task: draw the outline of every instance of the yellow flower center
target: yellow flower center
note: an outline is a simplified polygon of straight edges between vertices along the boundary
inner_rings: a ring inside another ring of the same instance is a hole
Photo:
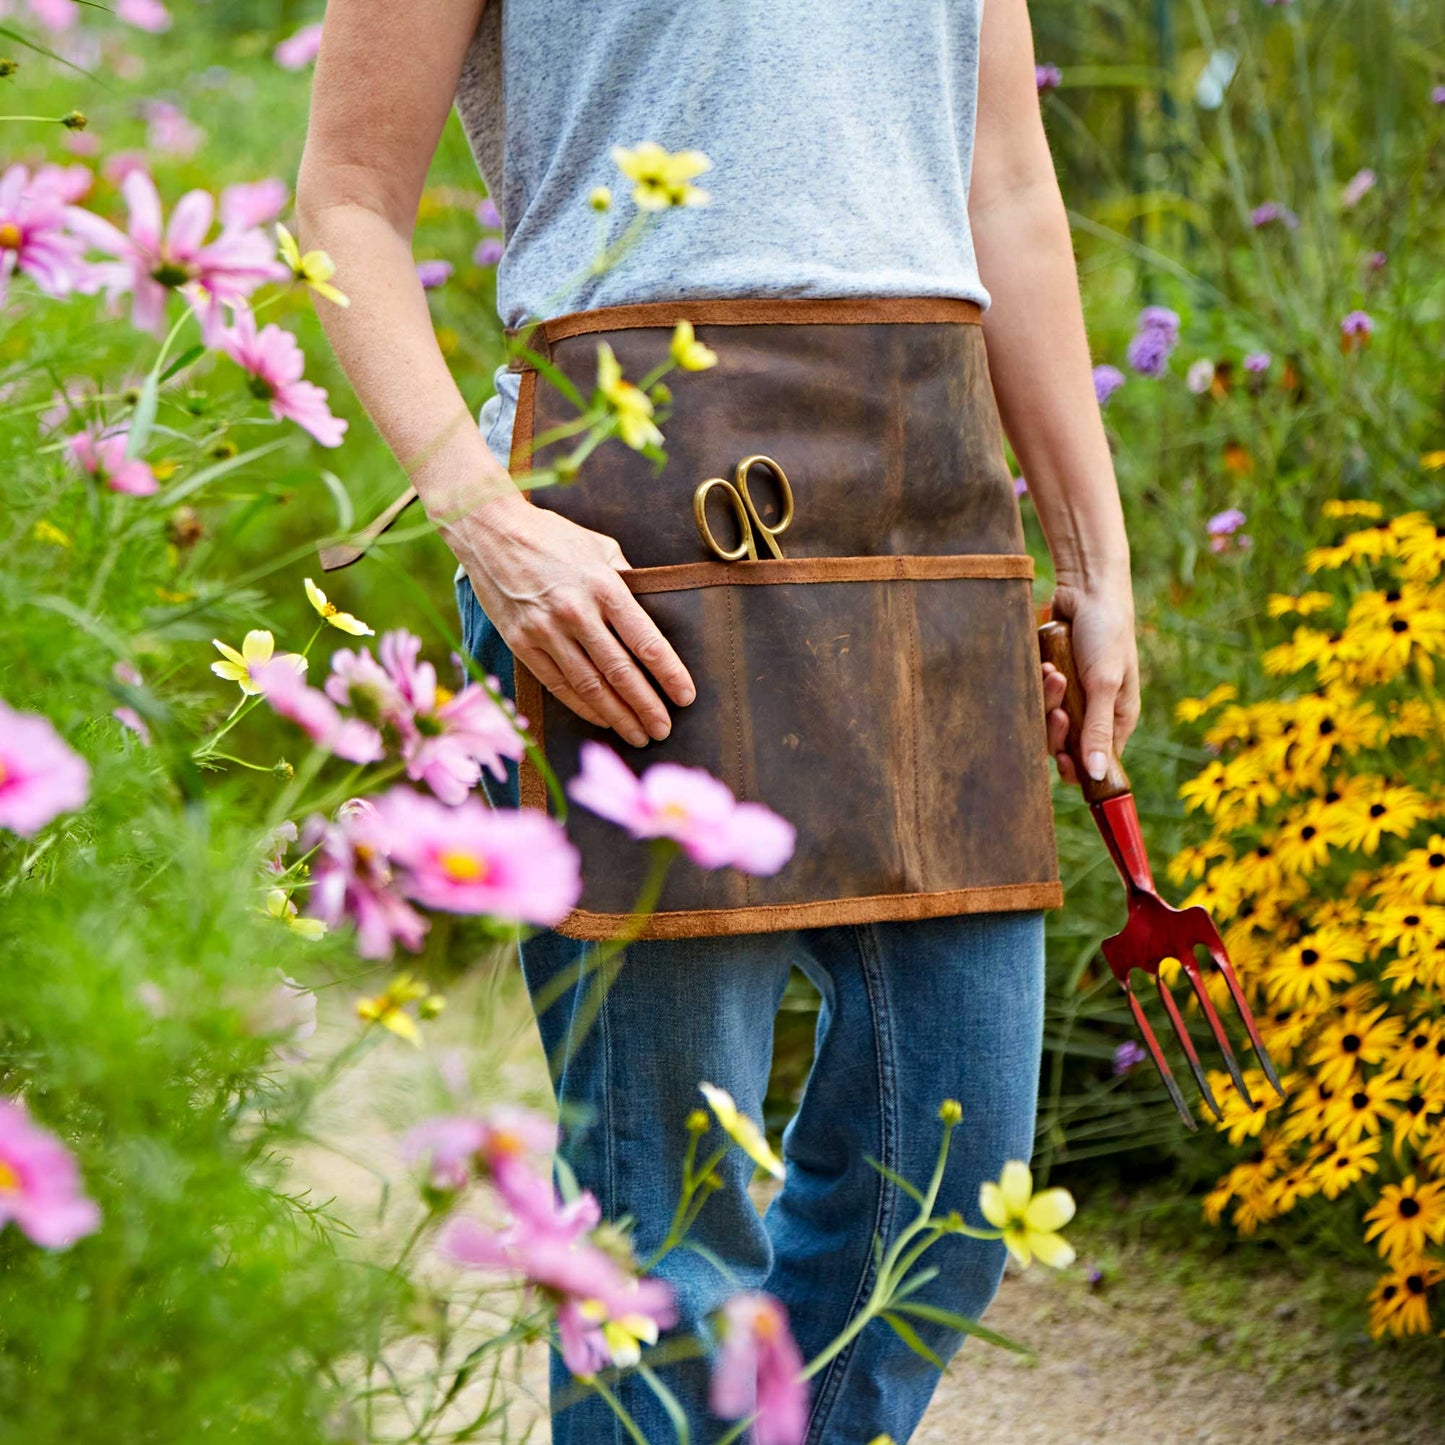
[[[0,786],[4,785],[7,779],[8,775],[7,771],[2,761],[0,761]]]
[[[439,684],[435,687],[435,704],[438,708],[444,706],[453,699],[454,693],[449,689]]]
[[[770,1342],[776,1339],[779,1333],[778,1322],[775,1316],[767,1311],[760,1310],[755,1314],[753,1324],[755,1337],[761,1341]]]
[[[664,804],[660,811],[666,817],[684,820],[689,816],[687,808],[682,804],[675,801]]]
[[[497,1130],[492,1137],[492,1144],[495,1152],[508,1155],[521,1155],[524,1151],[523,1143],[519,1136],[512,1132],[504,1130]]]
[[[19,226],[12,222],[0,223],[0,248],[18,250],[23,239]]]
[[[0,1160],[0,1194],[19,1192],[20,1182],[18,1173],[2,1160]]]
[[[473,854],[455,850],[444,850],[438,856],[438,862],[442,869],[452,881],[472,883],[481,881],[486,877],[487,869],[485,861]]]

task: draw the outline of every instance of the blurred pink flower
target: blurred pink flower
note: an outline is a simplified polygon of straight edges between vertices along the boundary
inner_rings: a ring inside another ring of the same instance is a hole
[[[76,0],[26,0],[26,4],[38,23],[43,27],[54,32],[61,33],[70,30],[79,17],[80,8]]]
[[[314,61],[319,51],[323,27],[319,21],[302,27],[275,47],[273,58],[282,68],[293,71],[303,69]]]
[[[147,148],[154,153],[183,156],[193,155],[205,141],[205,131],[194,123],[173,103],[167,100],[158,99],[146,102],[142,110],[148,122]]]
[[[135,496],[150,496],[159,490],[159,484],[149,464],[142,458],[128,458],[126,454],[129,432],[128,427],[97,437],[91,431],[78,432],[65,440],[73,457],[83,470],[115,492]]]
[[[62,164],[52,162],[43,164],[35,169],[32,179],[32,188],[56,195],[65,203],[77,203],[85,197],[94,185],[94,174],[90,167],[81,162]]]
[[[180,197],[164,230],[161,200],[153,178],[143,170],[130,171],[120,185],[130,213],[128,233],[80,206],[67,206],[65,212],[71,231],[86,243],[116,259],[90,265],[82,289],[87,295],[104,288],[111,303],[127,290],[133,293],[132,322],[138,329],[158,335],[164,327],[166,299],[170,290],[186,287],[200,317],[205,345],[217,346],[224,317],[222,306],[239,307],[263,281],[284,279],[289,274],[275,258],[275,244],[260,230],[226,228],[209,244],[204,240],[211,226],[216,201],[208,192],[197,188]]]
[[[730,866],[755,875],[773,875],[791,858],[797,834],[791,824],[761,804],[736,801],[727,786],[704,770],[671,763],[656,763],[637,778],[617,754],[601,743],[587,741],[580,748],[581,770],[570,780],[566,791],[575,802],[618,824],[637,838],[669,838],[679,843],[692,861],[704,868]]]
[[[119,19],[137,28],[154,33],[165,31],[171,26],[171,16],[160,0],[116,0],[115,13]]]
[[[314,742],[345,760],[362,764],[378,761],[384,754],[382,739],[376,728],[358,718],[344,718],[325,692],[310,687],[286,659],[273,658],[251,669],[252,680],[275,712],[300,726]]]
[[[274,416],[294,421],[325,447],[339,446],[349,423],[330,414],[325,389],[303,379],[304,357],[294,336],[273,322],[258,330],[254,314],[248,306],[238,309],[234,324],[220,332],[220,347],[253,377],[253,390],[268,400]]]
[[[398,784],[377,800],[377,824],[387,842],[390,859],[401,875],[400,890],[419,904],[447,911],[550,926],[565,918],[581,892],[579,856],[555,820],[536,810],[493,810],[473,795],[454,808]]]
[[[807,1431],[809,1386],[800,1376],[805,1364],[791,1333],[784,1305],[769,1294],[748,1290],[730,1297],[722,1309],[722,1343],[713,1367],[710,1402],[713,1413],[722,1418],[736,1420],[757,1414],[753,1428],[756,1445],[801,1445]]]
[[[228,186],[220,193],[219,216],[223,228],[251,228],[265,225],[278,217],[289,199],[289,187],[280,178],[268,178],[253,182],[239,182]]]
[[[89,171],[84,167],[45,167],[31,175],[26,165],[13,164],[0,173],[0,303],[5,299],[11,277],[17,272],[28,275],[41,293],[58,298],[75,289],[84,271],[83,249],[78,239],[66,230],[66,208],[69,203],[68,191],[73,182],[70,172],[81,171],[89,184]]]
[[[317,850],[311,864],[312,885],[307,894],[306,912],[336,928],[349,917],[356,925],[358,954],[367,958],[390,958],[397,942],[413,953],[420,949],[429,924],[398,894],[382,831],[376,825],[376,806],[363,799],[353,799],[342,805],[333,823],[317,816],[309,820],[300,844],[305,851]]]
[[[83,807],[89,795],[89,765],[64,742],[45,715],[17,712],[0,699],[0,826],[28,838],[61,813]]]
[[[437,1188],[459,1192],[475,1174],[493,1181],[504,1199],[514,1208],[529,1208],[536,1198],[538,1181],[546,1188],[550,1205],[551,1187],[535,1166],[556,1147],[556,1128],[545,1116],[513,1106],[498,1106],[483,1116],[449,1115],[432,1118],[413,1128],[403,1142],[404,1154],[411,1164],[425,1163],[431,1183]]]
[[[53,1249],[66,1248],[100,1227],[99,1207],[82,1192],[79,1176],[72,1154],[52,1133],[32,1123],[20,1100],[0,1098],[0,1228],[12,1221],[34,1244]]]
[[[410,715],[410,705],[388,673],[372,655],[369,648],[364,646],[355,652],[348,648],[337,649],[331,656],[331,671],[323,685],[327,694],[337,705],[350,707],[365,719],[375,724],[390,723],[397,725]]]
[[[480,779],[483,766],[500,781],[506,776],[504,759],[519,759],[525,754],[525,740],[519,730],[526,722],[505,708],[478,684],[469,684],[454,695],[438,686],[433,664],[419,661],[421,639],[401,628],[384,634],[378,646],[382,665],[406,705],[392,716],[402,735],[402,752],[410,779],[424,782],[439,799],[450,804],[460,803]]]
[[[481,266],[495,266],[503,254],[503,243],[495,237],[487,237],[479,241],[474,249],[472,259],[475,264]]]
[[[149,172],[150,166],[148,154],[142,148],[112,151],[101,165],[101,173],[110,183],[118,187],[134,171]]]
[[[1368,168],[1361,168],[1344,186],[1341,193],[1341,206],[1348,209],[1355,207],[1375,185],[1377,177],[1374,171]]]

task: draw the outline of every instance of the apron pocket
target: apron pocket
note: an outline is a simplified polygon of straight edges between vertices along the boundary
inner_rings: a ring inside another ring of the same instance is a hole
[[[699,694],[688,708],[672,708],[673,732],[640,750],[576,717],[517,665],[518,700],[551,767],[565,780],[577,772],[580,743],[595,738],[614,748],[636,771],[663,760],[707,769],[743,799],[765,803],[797,827],[797,851],[778,875],[756,879],[725,868],[708,873],[679,858],[643,937],[696,936],[1061,905],[1032,593],[1033,560],[1026,554],[826,557],[647,567],[621,574],[691,671]],[[567,827],[583,858],[584,894],[559,931],[577,937],[607,937],[626,920],[646,869],[646,847],[582,808],[572,807]],[[522,767],[522,802],[545,808],[546,790],[536,769]]]

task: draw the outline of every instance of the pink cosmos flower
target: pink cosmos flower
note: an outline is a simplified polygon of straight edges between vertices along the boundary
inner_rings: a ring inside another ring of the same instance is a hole
[[[410,714],[410,705],[388,673],[376,660],[366,646],[357,651],[346,648],[337,649],[331,656],[331,672],[324,684],[325,693],[339,706],[348,706],[373,724],[389,723],[399,726]]]
[[[579,856],[555,820],[536,810],[492,810],[473,795],[453,808],[399,784],[377,800],[377,826],[387,840],[390,859],[401,875],[401,890],[414,901],[439,910],[549,926],[560,922],[574,906],[581,891]]]
[[[44,167],[32,176],[26,165],[13,164],[0,173],[0,302],[4,302],[12,275],[18,272],[28,276],[43,294],[60,298],[76,288],[85,269],[81,243],[65,229],[68,192],[75,183],[69,172],[79,170],[90,180],[86,167]]]
[[[147,144],[150,151],[169,155],[188,156],[194,154],[206,139],[206,132],[193,122],[172,102],[158,99],[147,102],[142,109],[148,121]]]
[[[289,199],[289,187],[279,178],[267,178],[254,182],[243,182],[229,185],[220,193],[219,216],[223,227],[245,229],[266,225],[277,218]]]
[[[57,195],[66,203],[77,203],[89,193],[94,183],[94,175],[91,168],[80,162],[62,164],[50,162],[37,166],[32,177],[32,185],[34,189]]]
[[[710,1402],[713,1413],[724,1419],[739,1419],[757,1414],[753,1435],[758,1445],[801,1445],[807,1430],[809,1386],[800,1376],[805,1364],[790,1331],[786,1311],[781,1302],[764,1292],[748,1291],[733,1296],[722,1308],[722,1345],[715,1362],[711,1382]]]
[[[36,20],[42,27],[56,33],[64,33],[74,26],[79,16],[79,6],[75,0],[26,0],[29,9]]]
[[[505,759],[519,759],[525,754],[525,720],[506,708],[480,685],[468,684],[455,695],[438,685],[433,665],[419,660],[421,639],[401,628],[384,634],[378,646],[383,668],[405,705],[390,716],[400,732],[408,776],[414,781],[423,781],[440,800],[453,805],[462,802],[479,780],[484,767],[500,781],[505,778]]]
[[[0,699],[0,827],[29,838],[60,814],[82,807],[89,796],[89,765],[63,741],[46,716],[15,711]]]
[[[314,61],[319,51],[323,27],[319,21],[302,27],[277,45],[273,53],[273,58],[282,68],[294,71],[303,69]]]
[[[318,816],[309,820],[302,841],[303,850],[317,850],[311,864],[312,884],[306,898],[306,912],[335,928],[349,917],[356,925],[358,954],[366,958],[390,958],[397,943],[412,952],[420,950],[429,924],[397,891],[383,831],[377,826],[375,805],[364,799],[351,799],[340,808],[333,824]]]
[[[165,31],[171,24],[171,18],[165,6],[158,0],[116,0],[115,13],[119,19],[137,28],[154,33]]]
[[[534,1166],[556,1147],[556,1127],[539,1113],[511,1106],[499,1106],[483,1116],[451,1115],[434,1117],[413,1128],[404,1139],[403,1151],[410,1164],[425,1163],[434,1188],[458,1192],[470,1182],[473,1172],[496,1183],[498,1191],[514,1210],[531,1207],[536,1198],[538,1181],[545,1187],[550,1208],[551,1187]]]
[[[293,665],[282,659],[273,659],[253,667],[251,678],[275,712],[300,726],[314,742],[345,760],[363,764],[379,760],[385,752],[379,731],[358,718],[343,718],[330,698],[322,691],[309,687]]]
[[[269,401],[274,416],[291,420],[308,432],[323,446],[339,446],[348,427],[347,421],[331,415],[325,389],[303,379],[304,356],[294,336],[273,322],[259,329],[250,307],[238,308],[234,324],[220,331],[220,347],[253,377],[253,390]]]
[[[52,1133],[32,1123],[20,1100],[0,1098],[0,1228],[11,1221],[36,1244],[49,1249],[64,1249],[100,1227],[100,1210],[82,1191],[74,1157]]]
[[[581,769],[568,784],[568,795],[577,803],[618,824],[637,838],[669,838],[679,843],[692,861],[706,869],[729,865],[756,876],[776,873],[792,855],[796,839],[794,826],[761,804],[736,801],[727,786],[704,770],[671,763],[656,763],[637,778],[617,754],[599,742],[583,742],[580,752]]]
[[[149,172],[150,164],[147,152],[142,149],[125,149],[111,152],[102,163],[101,174],[113,185],[119,187],[128,175],[134,171]]]
[[[453,1217],[443,1228],[438,1240],[440,1250],[458,1264],[516,1274],[550,1300],[556,1310],[562,1356],[569,1370],[585,1379],[607,1363],[635,1363],[637,1341],[654,1342],[659,1328],[668,1327],[677,1319],[672,1287],[663,1280],[634,1277],[594,1243],[583,1237],[599,1218],[595,1200],[585,1193],[565,1224],[561,1211],[552,1217],[552,1228],[533,1229],[517,1221],[504,1230],[493,1230],[466,1216]]]
[[[129,433],[128,426],[98,437],[88,430],[68,437],[66,443],[73,457],[83,470],[115,492],[135,496],[150,496],[159,490],[159,483],[149,464],[142,458],[127,458],[126,453]]]
[[[210,244],[205,239],[211,227],[216,202],[208,192],[197,188],[182,195],[163,230],[161,201],[154,180],[144,170],[132,170],[120,183],[129,211],[129,232],[123,232],[110,222],[78,206],[67,206],[64,212],[72,232],[91,246],[116,259],[91,266],[82,289],[87,295],[104,288],[112,305],[125,290],[133,293],[132,323],[139,329],[159,336],[164,326],[168,291],[185,287],[197,309],[206,346],[217,346],[224,321],[223,307],[237,308],[262,282],[285,279],[290,273],[276,260],[273,242],[260,230],[227,228]]]

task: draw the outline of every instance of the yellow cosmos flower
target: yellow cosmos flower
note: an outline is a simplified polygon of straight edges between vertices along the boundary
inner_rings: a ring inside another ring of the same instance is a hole
[[[357,1015],[369,1024],[378,1024],[400,1037],[420,1046],[420,1038],[415,1018],[405,1011],[407,1005],[425,998],[428,994],[428,986],[413,979],[409,973],[404,972],[397,975],[380,995],[359,999],[356,1005]]]
[[[311,941],[319,940],[328,931],[325,922],[319,919],[300,916],[295,904],[283,889],[277,888],[267,892],[263,911],[269,916],[282,922],[291,930]]]
[[[986,1181],[980,1186],[979,1208],[990,1225],[1002,1231],[1004,1242],[1010,1253],[1021,1266],[1027,1266],[1034,1257],[1052,1268],[1065,1268],[1075,1259],[1075,1250],[1058,1232],[1073,1218],[1076,1204],[1067,1190],[1055,1187],[1034,1194],[1031,1170],[1024,1161],[1012,1160],[1005,1163],[999,1181]]]
[[[652,1318],[639,1314],[631,1314],[607,1320],[600,1326],[612,1363],[620,1368],[631,1368],[641,1361],[641,1344],[655,1345],[658,1338],[658,1326]]]
[[[273,659],[288,663],[300,674],[307,670],[307,659],[299,654],[275,654],[274,636],[267,630],[252,630],[247,633],[239,651],[215,638],[212,643],[222,654],[224,660],[211,663],[211,670],[219,677],[237,683],[244,695],[257,696],[260,690],[253,680],[253,669]]]
[[[1429,1259],[1420,1258],[1401,1264],[1378,1282],[1370,1296],[1370,1333],[1377,1340],[1387,1333],[1397,1337],[1426,1333],[1431,1327],[1428,1299],[1428,1290],[1445,1278],[1445,1267]]]
[[[717,354],[704,344],[696,339],[693,325],[690,321],[682,320],[677,323],[670,344],[670,354],[673,360],[681,369],[689,371],[700,371],[714,366],[718,359]]]
[[[761,1129],[753,1120],[739,1111],[733,1098],[728,1092],[708,1082],[701,1082],[699,1086],[721,1128],[745,1153],[770,1174],[781,1180],[784,1176],[784,1165],[769,1145]]]
[[[626,177],[635,183],[631,198],[643,210],[658,210],[681,206],[700,206],[708,203],[710,198],[707,192],[691,184],[693,178],[709,169],[712,162],[702,151],[692,150],[670,153],[655,142],[645,141],[631,151],[617,144],[610,149],[611,157]]]
[[[351,614],[341,610],[327,599],[326,594],[319,589],[310,577],[305,577],[304,588],[309,601],[318,614],[333,627],[354,636],[373,635],[375,630]]]
[[[597,389],[617,422],[619,436],[628,447],[641,451],[650,445],[659,447],[665,439],[653,420],[654,410],[652,401],[640,388],[622,376],[621,367],[609,343],[601,341],[598,345]]]
[[[326,252],[317,249],[302,254],[297,241],[284,224],[277,222],[276,229],[283,262],[290,268],[294,277],[325,298],[340,306],[349,306],[349,298],[329,281],[335,273],[335,264]]]

